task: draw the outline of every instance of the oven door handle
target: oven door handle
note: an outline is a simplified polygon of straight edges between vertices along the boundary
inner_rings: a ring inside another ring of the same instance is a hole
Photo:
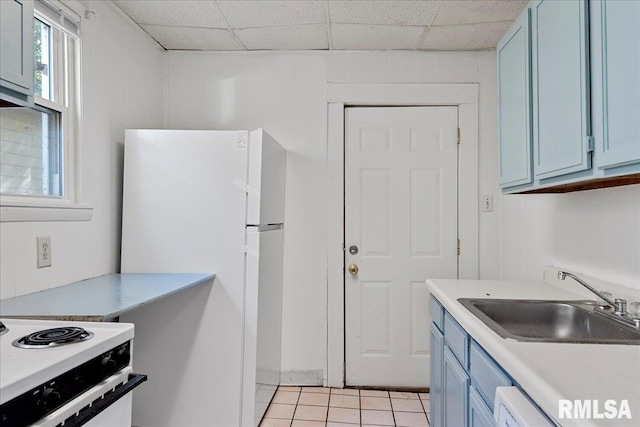
[[[92,404],[92,406],[83,410],[75,417],[64,423],[64,427],[79,427],[84,425],[88,422],[141,384],[147,380],[147,375],[131,373],[128,377],[128,381],[124,384],[118,387],[112,392],[106,395],[101,399]]]

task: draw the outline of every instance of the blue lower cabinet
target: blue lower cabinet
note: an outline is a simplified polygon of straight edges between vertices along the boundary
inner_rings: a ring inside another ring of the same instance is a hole
[[[493,427],[495,424],[492,412],[478,392],[475,387],[471,386],[469,393],[469,418],[468,427]]]
[[[442,413],[443,383],[442,385],[443,364],[444,337],[442,333],[432,321],[431,325],[430,338],[430,418],[431,426],[442,426]]]
[[[468,419],[468,394],[470,379],[466,371],[460,364],[449,348],[446,345],[444,349],[443,368],[443,412],[442,417],[444,422],[442,426],[449,427],[466,427]]]
[[[472,386],[489,407],[493,407],[496,388],[500,386],[508,386],[512,385],[511,379],[501,368],[474,340],[470,340],[469,353],[469,371]]]
[[[493,405],[496,387],[513,385],[512,379],[492,357],[485,351],[444,308],[442,329],[433,321],[430,325],[430,414],[429,418],[431,427],[486,427],[493,426]]]

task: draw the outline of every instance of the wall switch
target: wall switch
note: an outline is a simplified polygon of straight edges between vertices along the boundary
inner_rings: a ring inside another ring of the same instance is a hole
[[[485,212],[492,212],[493,210],[493,196],[491,195],[484,195],[482,199],[482,211]]]
[[[49,267],[52,265],[51,242],[50,236],[42,236],[37,238],[37,268]]]

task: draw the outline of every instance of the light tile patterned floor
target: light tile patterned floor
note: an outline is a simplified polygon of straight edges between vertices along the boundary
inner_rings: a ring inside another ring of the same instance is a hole
[[[378,426],[423,427],[429,426],[429,394],[373,390],[342,389],[315,387],[302,387],[280,386],[277,391],[259,427],[333,427]]]

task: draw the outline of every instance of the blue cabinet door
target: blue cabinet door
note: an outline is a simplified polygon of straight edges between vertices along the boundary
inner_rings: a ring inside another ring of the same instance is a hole
[[[497,47],[497,53],[499,112],[499,182],[502,188],[532,183],[531,89],[530,60],[531,51],[530,20],[530,9],[526,8],[500,41]]]
[[[588,10],[586,0],[539,0],[531,4],[533,119],[534,175],[539,179],[545,179],[591,168],[590,88],[588,65]]]
[[[469,394],[469,427],[492,427],[496,424],[493,419],[493,414],[482,398],[474,387],[471,387]]]
[[[466,427],[468,420],[468,401],[469,377],[467,373],[460,364],[449,348],[445,345],[444,349],[443,366],[443,426],[448,427]]]
[[[444,337],[442,333],[432,321],[430,331],[430,417],[431,427],[443,427],[442,416],[443,388],[442,382],[443,376],[443,361]]]
[[[594,123],[594,135],[597,139],[596,161],[599,168],[607,168],[640,162],[640,1],[597,1],[593,0],[590,4],[592,56],[592,68]]]
[[[4,89],[8,89],[16,93],[29,96],[33,94],[33,1],[27,0],[1,0],[0,5],[0,38],[1,42],[0,55],[0,84]]]

